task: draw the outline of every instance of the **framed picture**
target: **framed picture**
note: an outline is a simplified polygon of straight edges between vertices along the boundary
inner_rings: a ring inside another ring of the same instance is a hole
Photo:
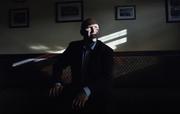
[[[67,1],[65,2],[57,2],[56,5],[56,22],[75,22],[82,21],[83,19],[83,5],[82,1]]]
[[[133,5],[128,5],[130,6],[116,6],[115,9],[115,20],[132,20],[136,19],[136,9],[134,8],[137,8]]]
[[[169,22],[180,22],[180,0],[166,0],[166,21]]]
[[[12,28],[16,28],[29,27],[29,9],[27,8],[20,8],[18,9],[10,9],[9,12],[9,27]]]

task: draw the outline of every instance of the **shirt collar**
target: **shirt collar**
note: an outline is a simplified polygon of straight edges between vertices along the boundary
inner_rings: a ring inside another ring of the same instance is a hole
[[[88,47],[92,50],[94,50],[95,47],[97,43],[97,39],[96,41],[92,42]],[[86,49],[86,46],[84,44],[83,48]]]

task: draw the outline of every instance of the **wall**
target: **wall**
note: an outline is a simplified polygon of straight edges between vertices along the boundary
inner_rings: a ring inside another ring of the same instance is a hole
[[[84,18],[91,17],[96,18],[100,25],[101,31],[101,36],[105,36],[122,30],[127,30],[127,42],[122,44],[118,45],[116,51],[146,51],[151,50],[155,51],[172,50],[179,50],[180,48],[179,44],[180,40],[179,38],[180,34],[179,30],[180,28],[180,23],[166,23],[165,8],[165,0],[123,0],[119,1],[115,0],[98,0],[84,0]],[[60,23],[55,23],[55,3],[59,0],[28,0],[24,3],[15,3],[11,0],[7,0],[5,1],[0,1],[0,16],[1,14],[0,23],[0,54],[8,54],[31,53],[44,53],[51,50],[55,51],[60,50],[66,47],[70,41],[82,39],[79,33],[80,22]],[[9,28],[8,23],[8,12],[10,8],[25,8],[29,8],[30,12],[30,27],[26,28]],[[136,5],[136,20],[114,20],[114,7],[118,5]],[[42,49],[33,49],[29,47],[36,46]]]

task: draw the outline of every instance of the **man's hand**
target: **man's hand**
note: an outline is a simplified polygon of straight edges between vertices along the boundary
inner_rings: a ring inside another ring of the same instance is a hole
[[[77,95],[73,101],[72,106],[72,108],[78,110],[76,109],[80,109],[84,107],[86,102],[87,102],[87,101],[89,97],[88,96],[87,97],[85,93],[81,93]]]
[[[55,87],[50,88],[49,95],[50,96],[59,96],[61,93],[63,89],[63,86],[59,83],[57,83],[53,86]]]

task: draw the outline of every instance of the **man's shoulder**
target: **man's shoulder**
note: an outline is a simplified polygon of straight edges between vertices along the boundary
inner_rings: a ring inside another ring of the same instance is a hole
[[[113,49],[108,46],[104,43],[102,41],[98,40],[98,44],[100,48],[101,47],[102,50],[110,52],[113,52]]]
[[[82,44],[83,40],[77,40],[76,41],[72,41],[71,40],[70,45],[78,45]]]
[[[83,41],[81,40],[75,40],[77,41],[72,41],[69,43],[69,47],[78,47],[82,45]]]

